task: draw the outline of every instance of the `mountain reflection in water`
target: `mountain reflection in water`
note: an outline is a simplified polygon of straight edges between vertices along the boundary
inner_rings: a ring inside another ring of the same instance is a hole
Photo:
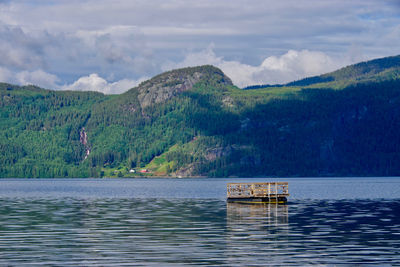
[[[400,264],[400,200],[313,200],[292,202],[287,205],[245,205],[210,199],[122,199],[118,198],[88,199],[61,198],[55,199],[8,198],[0,198],[0,265],[17,265],[33,263],[52,265],[154,265],[170,266],[183,265],[255,265],[360,264],[384,264],[393,265]]]

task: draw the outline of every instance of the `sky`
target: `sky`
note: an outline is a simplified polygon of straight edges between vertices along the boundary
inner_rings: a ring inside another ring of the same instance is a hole
[[[400,0],[242,0],[54,0],[38,0],[24,1],[0,0],[0,81],[21,85],[34,84],[48,89],[63,90],[99,91],[108,94],[121,93],[162,72],[177,68],[209,64],[219,67],[239,88],[250,85],[283,83],[332,71],[347,65],[376,58],[400,54]]]

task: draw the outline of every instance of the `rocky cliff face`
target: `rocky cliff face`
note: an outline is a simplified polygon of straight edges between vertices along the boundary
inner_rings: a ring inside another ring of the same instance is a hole
[[[191,90],[195,84],[203,80],[210,80],[211,77],[218,82],[227,85],[233,85],[230,79],[222,71],[215,67],[207,65],[205,66],[185,68],[163,73],[149,80],[144,82],[132,90],[137,90],[138,95],[137,96],[142,109],[151,105],[164,102],[178,94],[185,91]]]
[[[155,81],[149,81],[141,86],[140,85],[139,90],[138,99],[142,108],[144,108],[153,104],[160,103],[164,102],[179,93],[185,91],[189,90],[202,78],[203,74],[199,72],[196,72],[191,75],[187,75],[186,77],[175,77],[178,75],[165,75],[161,77]]]

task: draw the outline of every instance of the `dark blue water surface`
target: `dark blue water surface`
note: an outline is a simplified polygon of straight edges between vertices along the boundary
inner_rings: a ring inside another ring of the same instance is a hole
[[[400,178],[301,178],[280,180],[289,182],[290,199],[288,205],[249,205],[226,203],[226,183],[231,182],[250,182],[273,181],[278,179],[238,179],[40,179],[36,180],[16,179],[0,179],[0,265],[20,266],[33,264],[66,266],[115,265],[176,266],[199,265],[252,266],[281,265],[358,265],[385,266],[400,265]]]

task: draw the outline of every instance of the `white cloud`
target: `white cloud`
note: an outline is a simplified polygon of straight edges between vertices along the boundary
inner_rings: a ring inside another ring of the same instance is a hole
[[[101,92],[105,94],[117,94],[125,92],[129,89],[134,87],[142,81],[146,79],[142,78],[136,81],[134,80],[123,79],[116,82],[108,82],[97,74],[93,73],[88,76],[83,76],[73,83],[69,85],[65,85],[60,88],[63,90],[86,91],[96,91]]]
[[[163,66],[163,70],[169,70],[174,68],[210,64],[221,68],[224,73],[229,76],[236,85],[241,87],[258,84],[268,84],[285,83],[305,77],[321,74],[334,70],[345,65],[348,61],[343,59],[335,60],[329,56],[322,52],[305,50],[298,51],[290,50],[286,53],[280,56],[271,56],[266,58],[260,65],[256,66],[241,63],[237,61],[229,61],[217,56],[213,50],[213,46],[209,46],[208,49],[195,53],[189,53],[182,62],[176,63],[169,62]]]
[[[55,90],[93,91],[97,91],[106,94],[120,94],[136,86],[140,83],[149,78],[143,77],[137,80],[123,79],[113,82],[109,82],[95,73],[81,77],[71,84],[60,85],[60,79],[55,75],[44,71],[40,69],[33,71],[29,71],[13,72],[6,68],[0,66],[0,82],[4,82],[22,85],[35,85],[43,88]]]
[[[137,0],[133,1],[115,0],[60,0],[56,1],[3,1],[0,5],[0,77],[1,81],[21,82],[16,78],[17,73],[29,71],[19,75],[20,81],[39,81],[27,76],[41,76],[37,69],[47,73],[56,73],[59,80],[55,81],[51,76],[39,80],[44,85],[73,86],[71,82],[89,73],[114,81],[134,81],[143,76],[149,77],[175,66],[187,66],[203,64],[212,64],[221,68],[240,86],[263,83],[280,83],[328,71],[338,66],[378,57],[400,54],[400,30],[399,1],[353,0],[311,0],[307,1],[287,0],[283,1],[267,0],[205,0],[191,1]],[[107,82],[96,85],[103,90],[120,91]],[[196,53],[190,52],[204,49],[209,43],[215,43],[216,50],[210,49]],[[347,52],[353,55],[347,58]]]
[[[61,80],[55,75],[44,71],[39,69],[32,71],[23,71],[17,72],[0,66],[0,82],[4,82],[13,84],[24,85],[35,85],[43,88],[50,89],[58,89],[61,87],[57,84]]]
[[[42,70],[36,70],[31,72],[27,71],[23,71],[15,74],[15,79],[18,84],[25,85],[31,84],[50,89],[54,89],[58,88],[57,84],[56,84],[59,80],[59,78],[55,75],[45,72]]]

